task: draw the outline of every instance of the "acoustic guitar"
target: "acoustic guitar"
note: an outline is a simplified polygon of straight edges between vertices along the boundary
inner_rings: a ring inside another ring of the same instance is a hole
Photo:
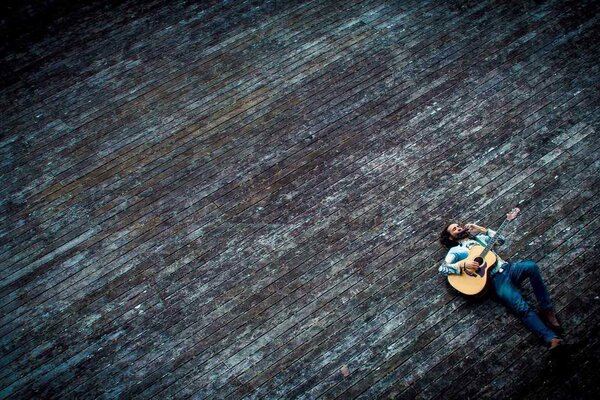
[[[520,208],[513,208],[506,216],[506,218],[498,229],[495,236],[489,241],[485,247],[481,245],[474,245],[470,247],[468,257],[462,261],[475,261],[479,263],[479,266],[475,272],[470,272],[465,270],[459,275],[448,275],[448,281],[452,287],[464,295],[470,297],[480,297],[484,295],[489,287],[490,279],[490,272],[496,264],[498,259],[497,255],[491,250],[498,238],[511,221],[520,213]]]

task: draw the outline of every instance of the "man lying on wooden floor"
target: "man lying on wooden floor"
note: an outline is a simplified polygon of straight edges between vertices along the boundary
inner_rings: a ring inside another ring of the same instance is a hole
[[[455,223],[446,226],[440,236],[440,243],[449,250],[438,272],[447,277],[453,287],[466,296],[479,297],[484,295],[488,288],[512,310],[519,316],[526,327],[543,340],[553,350],[562,345],[563,341],[557,333],[561,331],[560,323],[554,312],[551,300],[537,265],[534,261],[526,260],[515,262],[507,262],[496,255],[491,249],[496,242],[500,244],[505,243],[501,233],[509,221],[515,217],[519,210],[516,209],[507,214],[507,218],[497,232],[474,224],[468,224],[463,227]],[[527,277],[529,279],[538,302],[538,314],[534,311],[523,297],[518,288]]]

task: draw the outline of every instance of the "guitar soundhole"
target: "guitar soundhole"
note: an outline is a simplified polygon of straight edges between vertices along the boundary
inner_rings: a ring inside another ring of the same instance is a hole
[[[480,265],[475,272],[471,272],[467,270],[464,271],[468,276],[475,277],[477,276],[482,277],[485,275],[485,266],[484,261],[482,257],[478,257],[474,259],[474,261],[480,264]]]

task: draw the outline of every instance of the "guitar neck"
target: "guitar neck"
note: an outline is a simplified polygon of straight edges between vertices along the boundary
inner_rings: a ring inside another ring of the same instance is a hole
[[[497,230],[496,233],[486,246],[481,254],[481,256],[483,259],[492,248],[495,244],[498,238],[510,222],[508,219],[505,219],[501,225]]]

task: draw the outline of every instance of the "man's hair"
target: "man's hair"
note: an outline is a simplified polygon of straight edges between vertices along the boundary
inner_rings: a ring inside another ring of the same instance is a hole
[[[459,245],[459,244],[451,235],[448,231],[448,229],[452,223],[448,223],[445,227],[440,234],[439,240],[442,245],[443,246],[448,249],[455,246]]]

